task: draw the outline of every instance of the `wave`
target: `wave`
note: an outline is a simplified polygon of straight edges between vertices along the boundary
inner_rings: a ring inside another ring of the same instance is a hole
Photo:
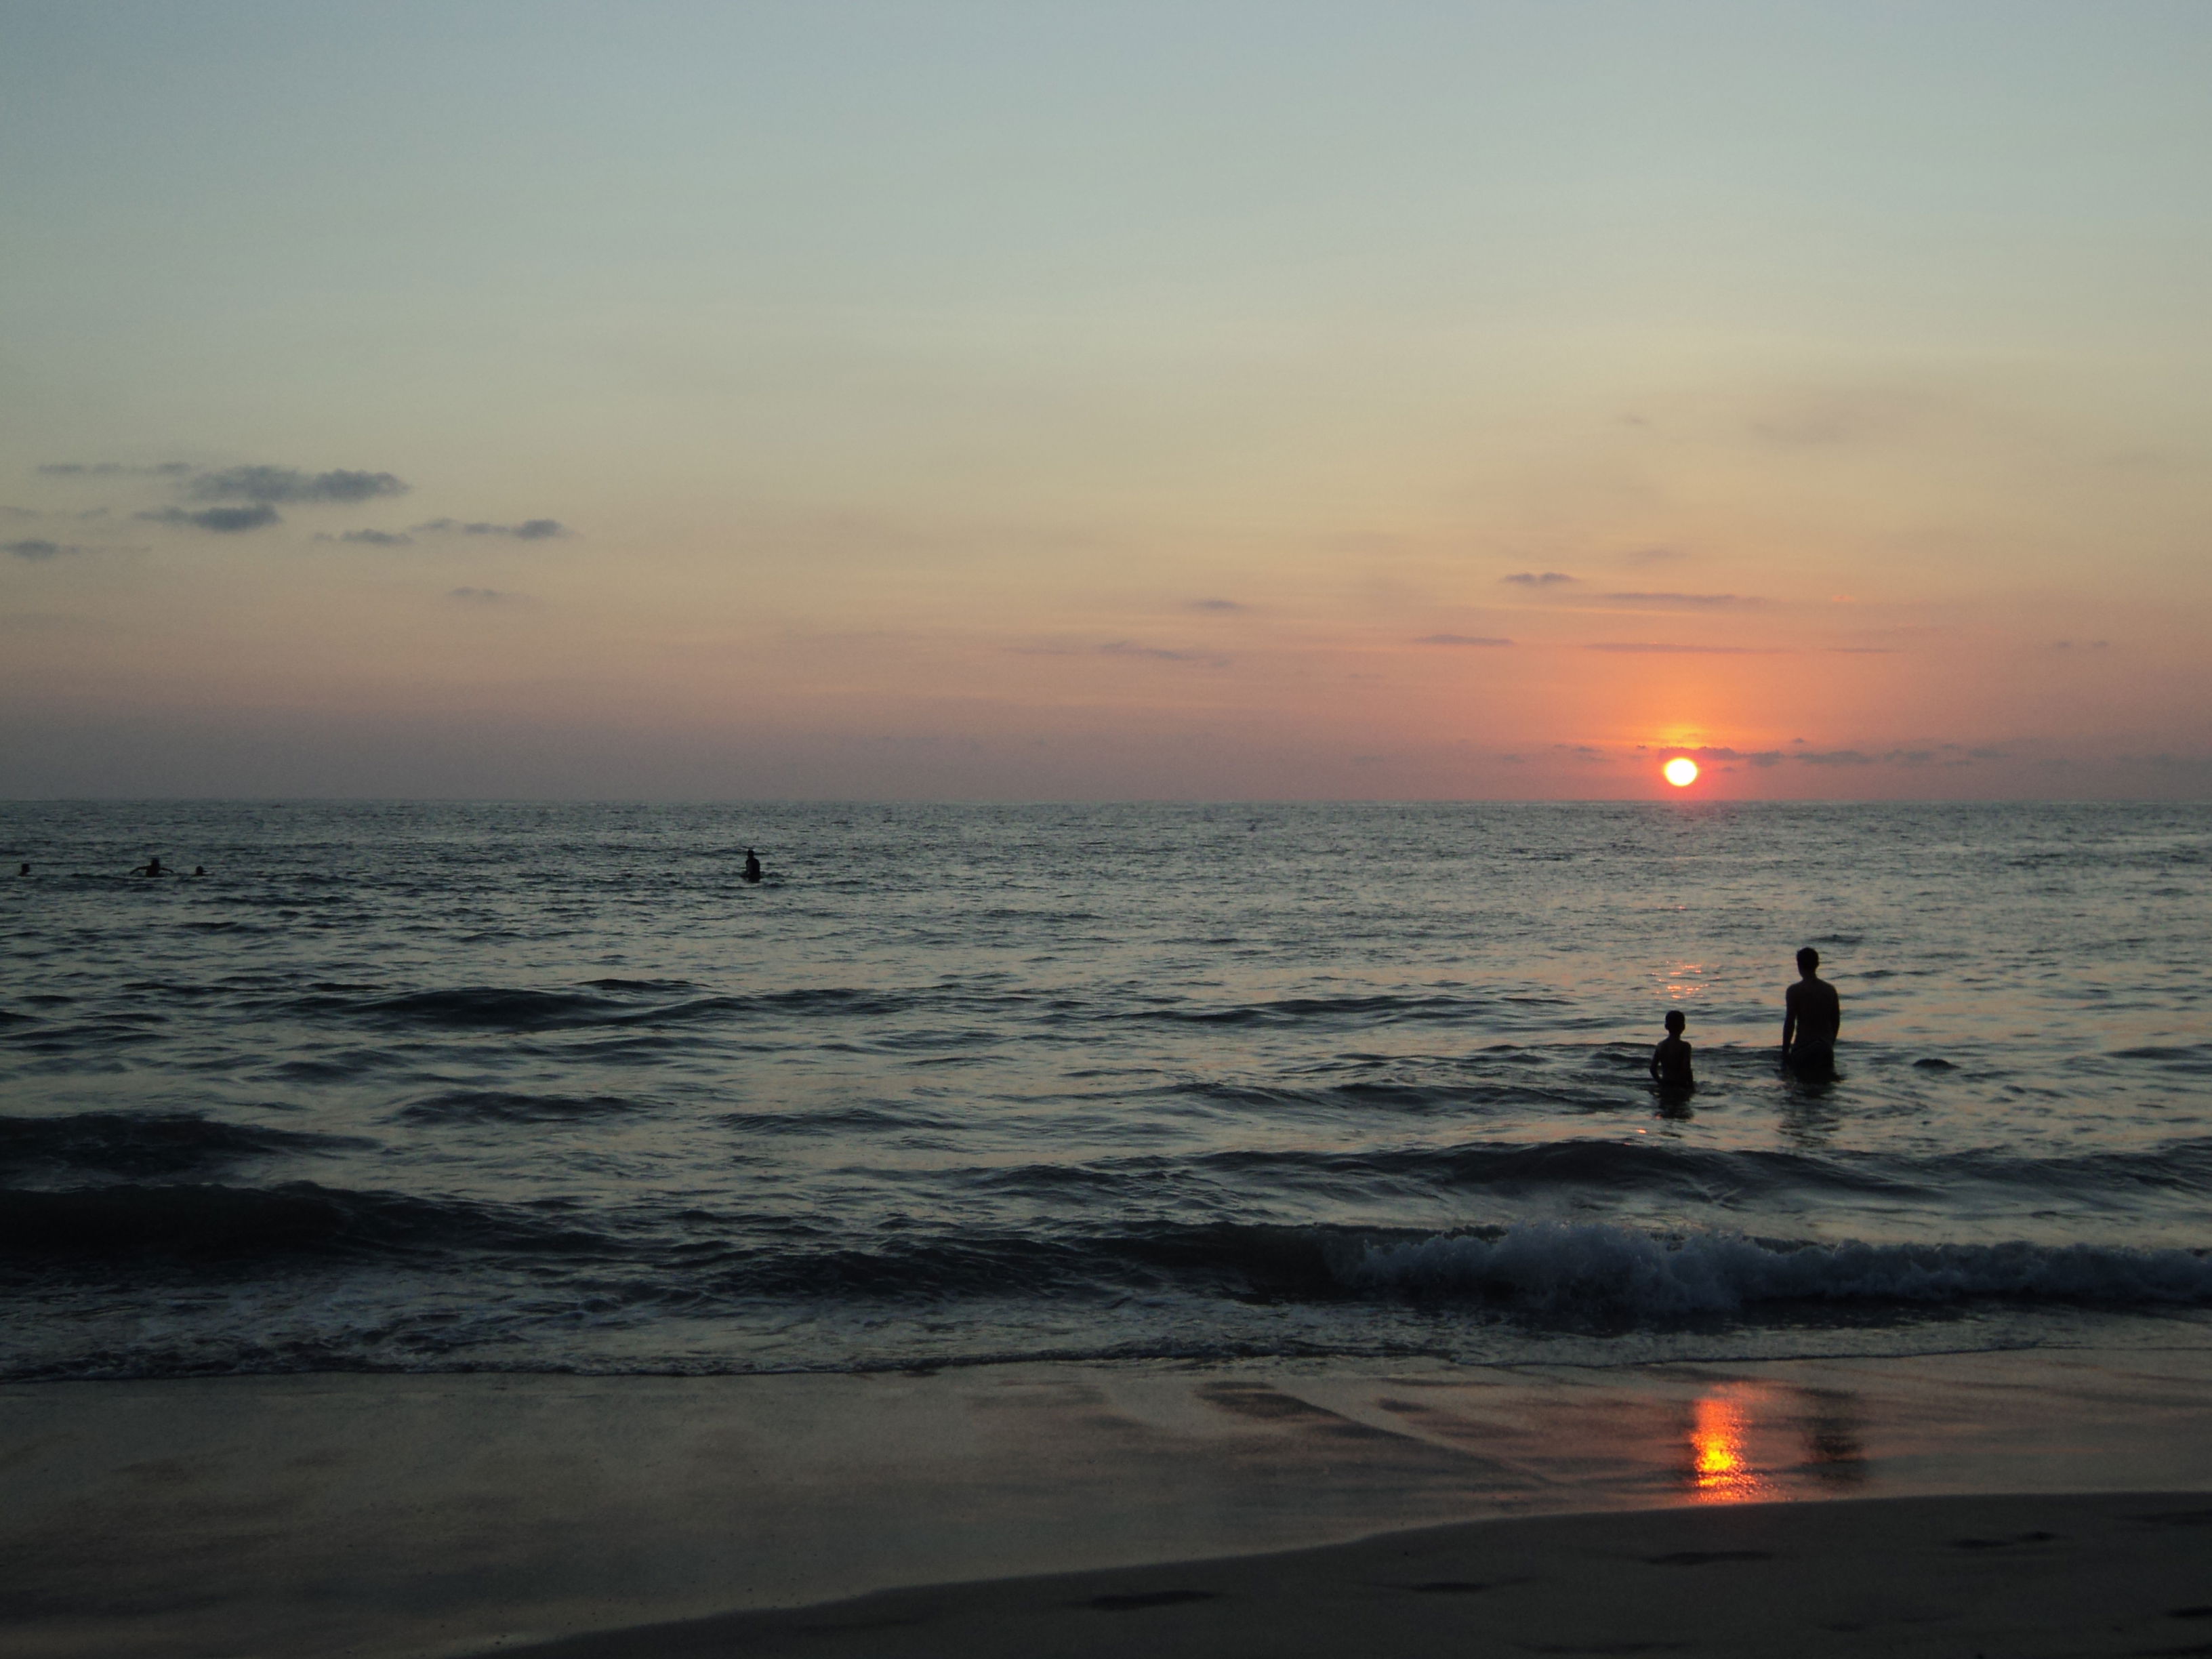
[[[2110,1051],[2109,1058],[2143,1061],[2164,1071],[2193,1078],[2212,1075],[2212,1042],[2190,1045],[2138,1047]]]
[[[523,1032],[597,1027],[679,1025],[766,1016],[880,1019],[916,1012],[1024,1005],[1034,1000],[1025,994],[941,990],[903,991],[840,988],[808,988],[752,994],[668,994],[697,990],[684,982],[599,981],[583,990],[554,991],[494,987],[465,987],[356,997],[323,994],[288,1000],[283,1012],[311,1018],[336,1018],[370,1023],[385,1028]]]
[[[392,1114],[398,1121],[422,1123],[496,1123],[569,1122],[614,1116],[649,1108],[648,1103],[627,1096],[599,1094],[582,1096],[482,1090],[453,1090],[410,1103]]]
[[[75,1260],[153,1256],[182,1267],[214,1261],[251,1266],[301,1257],[412,1257],[453,1265],[495,1255],[522,1265],[537,1256],[601,1251],[612,1241],[520,1206],[483,1205],[333,1188],[301,1182],[263,1188],[189,1183],[0,1191],[0,1256],[51,1266]]]
[[[1039,992],[948,985],[908,988],[816,987],[745,994],[716,994],[682,981],[599,979],[566,990],[468,985],[384,994],[343,994],[355,988],[318,988],[308,994],[278,1000],[273,1010],[307,1018],[363,1021],[391,1028],[526,1032],[602,1025],[680,1024],[763,1017],[882,1019],[909,1015],[1006,1014],[1032,1018],[1044,1026],[1154,1024],[1206,1028],[1313,1026],[1331,1029],[1364,1029],[1398,1024],[1536,1020],[1546,1026],[1607,1028],[1612,1018],[1576,1014],[1564,1000],[1531,995],[1487,997],[1438,994],[1386,994],[1209,1005],[1176,998],[1092,1000]]]
[[[35,1170],[89,1170],[124,1176],[174,1175],[256,1158],[334,1153],[373,1146],[363,1139],[230,1123],[192,1113],[116,1111],[21,1117],[0,1115],[0,1170],[16,1176]]]
[[[185,1183],[0,1192],[0,1255],[15,1272],[106,1276],[128,1257],[135,1278],[316,1267],[437,1275],[482,1298],[562,1279],[615,1304],[676,1310],[735,1302],[785,1307],[794,1317],[866,1302],[880,1309],[1115,1302],[1130,1295],[1192,1297],[1212,1305],[1413,1301],[1541,1327],[1657,1328],[1717,1317],[1796,1319],[1810,1308],[1847,1306],[1854,1318],[1994,1300],[2107,1308],[2212,1305],[2212,1260],[2202,1250],[2037,1243],[1835,1243],[1713,1232],[1663,1233],[1613,1223],[1532,1222],[1493,1231],[1419,1235],[1358,1227],[1142,1220],[1115,1228],[888,1225],[857,1231],[831,1221],[660,1205],[593,1212],[558,1199],[504,1204],[342,1189],[300,1182],[263,1188]]]
[[[1784,1303],[1951,1304],[1985,1298],[2094,1305],[2199,1304],[2212,1301],[2212,1260],[2197,1250],[2025,1243],[1899,1244],[1787,1243],[1717,1233],[1668,1237],[1613,1224],[1537,1223],[1514,1228],[1494,1238],[1462,1235],[1368,1246],[1343,1271],[1354,1288],[1446,1298],[1522,1315],[1647,1323],[1700,1315],[1737,1314],[1755,1304]]]

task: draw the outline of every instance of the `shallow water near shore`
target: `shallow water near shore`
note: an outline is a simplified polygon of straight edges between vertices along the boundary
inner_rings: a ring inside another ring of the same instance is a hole
[[[33,872],[0,885],[0,1376],[26,1379],[331,1370],[842,1370],[1056,1358],[1610,1361],[2212,1342],[2212,810],[2168,806],[1751,806],[1663,805],[933,806],[0,805],[0,856]],[[1775,1066],[1780,997],[1799,944],[1816,945],[1846,1007],[1839,1079],[1808,1087]],[[1702,1087],[1686,1105],[1655,1097],[1644,1064],[1668,1007],[1686,1012]],[[148,880],[124,873],[154,854],[205,877]],[[769,879],[737,879],[745,847],[761,849]]]

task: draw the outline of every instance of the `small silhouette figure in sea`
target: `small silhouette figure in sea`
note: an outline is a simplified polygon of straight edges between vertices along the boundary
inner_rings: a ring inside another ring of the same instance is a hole
[[[196,865],[191,874],[195,878],[205,876],[206,872],[204,866]]]
[[[762,880],[762,866],[755,850],[748,847],[745,856],[743,878],[746,883],[757,884]]]
[[[134,875],[146,877],[160,877],[173,873],[172,870],[163,865],[158,854],[150,857],[147,864],[136,868],[131,872]]]
[[[28,877],[32,872],[32,866],[27,861],[20,863],[19,872],[19,877]]]
[[[1687,1021],[1680,1009],[1668,1010],[1663,1022],[1668,1035],[1656,1045],[1649,1062],[1651,1079],[1662,1092],[1686,1092],[1696,1087],[1692,1069],[1692,1048],[1681,1036]]]
[[[1786,991],[1782,1057],[1784,1066],[1804,1078],[1819,1079],[1834,1075],[1834,1046],[1840,1024],[1840,1000],[1833,987],[1818,976],[1819,951],[1809,946],[1799,950],[1796,958],[1802,977]]]

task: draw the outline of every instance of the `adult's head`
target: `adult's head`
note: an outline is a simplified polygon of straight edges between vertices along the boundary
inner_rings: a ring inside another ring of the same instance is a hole
[[[1686,1017],[1680,1009],[1670,1009],[1664,1017],[1663,1024],[1666,1030],[1671,1034],[1678,1034],[1686,1027]]]
[[[1802,974],[1810,975],[1817,969],[1820,959],[1816,949],[1808,946],[1799,950],[1796,953],[1796,960]]]

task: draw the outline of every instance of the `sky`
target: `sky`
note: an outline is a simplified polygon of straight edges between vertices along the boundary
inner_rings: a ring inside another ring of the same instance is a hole
[[[2212,6],[2188,3],[0,3],[0,798],[1105,799],[1656,799],[1664,759],[1697,757],[1702,799],[2207,799],[2212,771]]]

